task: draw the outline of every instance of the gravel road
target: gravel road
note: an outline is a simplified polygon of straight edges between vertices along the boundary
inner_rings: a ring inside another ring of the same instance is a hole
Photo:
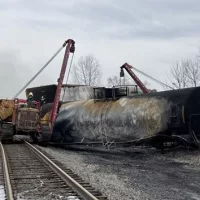
[[[146,199],[153,200],[170,200],[174,199],[178,200],[187,199],[200,200],[200,151],[191,151],[181,150],[162,154],[154,149],[131,149],[111,150],[109,154],[101,152],[93,152],[68,150],[52,147],[45,148],[39,147],[62,163],[67,166],[84,179],[92,184],[95,188],[99,190],[111,200],[142,200]]]

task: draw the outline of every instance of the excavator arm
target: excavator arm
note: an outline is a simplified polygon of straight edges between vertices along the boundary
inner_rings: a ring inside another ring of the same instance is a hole
[[[51,120],[50,118],[51,124],[51,133],[53,130],[53,126],[56,119],[57,114],[58,110],[58,107],[60,99],[61,91],[64,78],[66,69],[67,68],[67,64],[70,53],[74,53],[75,51],[75,44],[74,40],[70,39],[69,39],[62,45],[65,46],[67,44],[66,48],[62,65],[59,78],[58,79],[58,83],[55,96],[51,113]]]
[[[124,77],[124,73],[123,69],[127,69],[126,70],[128,73],[140,88],[143,92],[144,93],[146,94],[150,92],[150,90],[146,88],[146,87],[140,80],[132,70],[133,67],[127,63],[125,63],[125,64],[121,66],[121,68],[120,77]]]

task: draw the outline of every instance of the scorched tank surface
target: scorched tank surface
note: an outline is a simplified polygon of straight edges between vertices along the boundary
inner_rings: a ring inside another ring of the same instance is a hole
[[[125,141],[144,138],[153,136],[161,132],[165,131],[168,127],[168,122],[170,114],[170,104],[165,98],[161,97],[141,97],[124,97],[117,100],[100,100],[96,101],[92,99],[85,101],[79,101],[67,103],[62,105],[58,116],[56,121],[53,138],[55,139],[58,132],[60,133],[62,138],[65,138],[65,142],[91,142],[100,141],[105,138],[110,141]]]

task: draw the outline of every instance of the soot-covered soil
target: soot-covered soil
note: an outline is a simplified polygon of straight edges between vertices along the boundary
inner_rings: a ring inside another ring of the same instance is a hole
[[[39,147],[62,163],[67,166],[84,179],[90,182],[95,188],[100,190],[104,194],[111,200],[129,200],[136,199],[140,200],[147,199],[153,200],[174,199],[178,200],[181,199],[193,199],[195,200],[200,199],[200,151],[194,151],[180,150],[163,154],[162,154],[154,149],[146,149],[134,148],[113,150],[100,152],[94,152],[69,150],[52,147],[45,148]]]

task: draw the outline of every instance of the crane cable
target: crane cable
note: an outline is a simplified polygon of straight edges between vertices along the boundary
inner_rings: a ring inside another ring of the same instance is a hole
[[[136,68],[132,66],[133,69],[138,72],[151,79],[152,80],[153,80],[158,83],[164,86],[173,90],[174,90],[174,88],[164,83],[163,83],[160,81],[156,79],[145,73],[140,70],[139,70]]]
[[[41,72],[45,69],[48,65],[58,54],[66,45],[65,42],[56,52],[47,62],[33,77],[17,92],[13,98],[17,98],[26,88]]]
[[[74,52],[72,55],[72,56],[69,69],[66,81],[65,85],[66,84],[67,84],[69,77],[69,76],[71,69],[73,61],[74,56]],[[65,86],[62,98],[62,103],[65,95],[66,89],[66,88]]]

